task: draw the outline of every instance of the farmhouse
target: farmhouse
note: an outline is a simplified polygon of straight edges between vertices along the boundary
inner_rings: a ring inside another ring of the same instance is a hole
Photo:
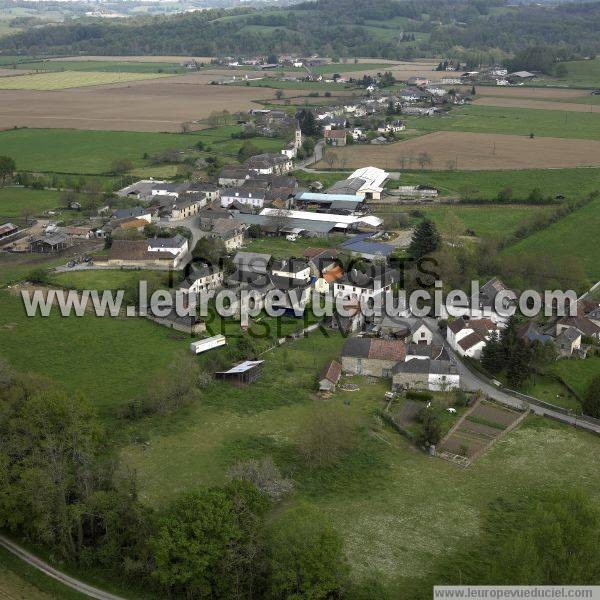
[[[232,187],[223,190],[221,196],[221,206],[228,209],[232,204],[236,203],[258,209],[262,209],[264,205],[266,192],[256,191],[252,191],[243,187]]]
[[[293,166],[292,160],[288,157],[280,154],[266,154],[257,155],[250,158],[245,162],[245,166],[250,170],[260,174],[273,175],[273,174],[280,175],[285,173],[291,170]]]
[[[347,135],[345,130],[331,129],[325,129],[324,134],[325,142],[334,146],[346,146],[346,135]]]
[[[359,338],[355,337],[347,339],[342,350],[342,368],[344,372],[357,375],[363,375],[377,377],[392,377],[392,371],[396,364],[405,360],[406,350],[404,342],[399,340],[386,340],[375,338]]]
[[[191,294],[198,294],[201,292],[216,289],[222,286],[223,282],[223,271],[219,267],[205,264],[193,268],[192,272],[184,279],[179,288],[182,291]]]
[[[447,326],[447,340],[451,347],[460,355],[478,359],[481,357],[482,350],[486,345],[492,333],[496,332],[498,328],[497,324],[489,318],[475,319],[470,319],[458,318]]]
[[[168,253],[175,257],[182,255],[188,251],[188,240],[183,236],[178,234],[170,238],[160,238],[156,237],[152,238],[147,241],[147,248],[148,252]]]
[[[421,360],[411,360],[404,362],[399,362],[392,368],[392,391],[398,392],[404,389],[420,389],[434,391],[446,391],[460,388],[460,375],[454,365],[448,360],[433,360],[429,358]]]
[[[218,180],[218,184],[225,187],[234,186],[239,187],[249,178],[253,175],[253,172],[246,168],[237,166],[224,166],[221,171]]]
[[[94,257],[94,264],[98,266],[119,267],[132,267],[144,269],[166,269],[170,268],[174,269],[179,268],[181,262],[182,256],[173,253],[173,249],[155,249],[150,252],[148,240],[113,240],[108,257],[100,256]]]
[[[198,214],[201,209],[206,205],[206,199],[204,195],[193,193],[186,193],[169,205],[168,211],[169,219],[173,221],[186,219]]]
[[[333,285],[333,292],[335,297],[339,296],[357,300],[359,302],[365,302],[391,290],[392,285],[397,279],[397,272],[386,268],[375,268],[375,274],[371,275],[364,273],[354,269],[344,275],[339,281],[335,281]]]
[[[310,266],[306,260],[291,258],[293,259],[285,259],[274,261],[271,266],[271,274],[280,277],[289,278],[287,279],[306,282],[310,280],[311,272]]]
[[[139,206],[121,209],[116,210],[113,214],[113,218],[117,220],[126,219],[142,219],[150,223],[152,219],[152,215],[150,209]]]
[[[243,223],[237,219],[216,219],[212,224],[211,235],[214,237],[220,238],[224,243],[226,251],[230,253],[243,245],[243,234],[244,230]]]

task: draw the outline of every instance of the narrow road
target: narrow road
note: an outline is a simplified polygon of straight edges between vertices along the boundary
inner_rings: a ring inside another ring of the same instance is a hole
[[[473,370],[462,361],[460,356],[454,351],[440,333],[435,319],[422,319],[433,332],[435,342],[443,345],[461,375],[461,387],[468,391],[481,391],[494,400],[504,405],[522,410],[529,409],[536,415],[545,416],[584,429],[593,433],[600,434],[600,423],[596,423],[586,420],[575,414],[566,414],[558,410],[554,410],[549,406],[543,406],[533,402],[537,399],[532,398],[530,402],[525,397],[521,397],[505,389],[500,389],[491,383],[481,374]],[[422,320],[412,318],[417,322]]]
[[[57,570],[31,553],[1,534],[0,535],[0,545],[31,566],[68,587],[86,596],[99,600],[126,600],[122,597],[108,593],[84,583]]]

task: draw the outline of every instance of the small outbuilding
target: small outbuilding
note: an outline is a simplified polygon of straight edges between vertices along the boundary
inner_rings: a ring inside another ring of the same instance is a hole
[[[242,385],[252,383],[260,377],[262,373],[262,360],[252,361],[247,360],[238,363],[226,371],[215,372],[216,379],[228,381],[238,385]]]
[[[341,364],[337,361],[333,360],[324,367],[319,376],[319,391],[334,391],[337,384],[341,376],[342,368]]]

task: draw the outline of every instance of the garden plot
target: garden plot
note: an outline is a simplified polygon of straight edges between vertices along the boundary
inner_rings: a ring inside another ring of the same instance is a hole
[[[440,443],[438,447],[438,455],[442,458],[467,466],[478,456],[490,447],[501,435],[517,426],[527,413],[505,408],[484,400],[479,400],[456,424],[448,433]]]

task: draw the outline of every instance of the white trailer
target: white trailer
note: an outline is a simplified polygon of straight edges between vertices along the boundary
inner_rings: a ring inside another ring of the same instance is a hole
[[[190,343],[190,351],[195,354],[199,354],[212,349],[222,346],[226,345],[226,338],[223,334],[219,334],[214,336],[194,342]]]

